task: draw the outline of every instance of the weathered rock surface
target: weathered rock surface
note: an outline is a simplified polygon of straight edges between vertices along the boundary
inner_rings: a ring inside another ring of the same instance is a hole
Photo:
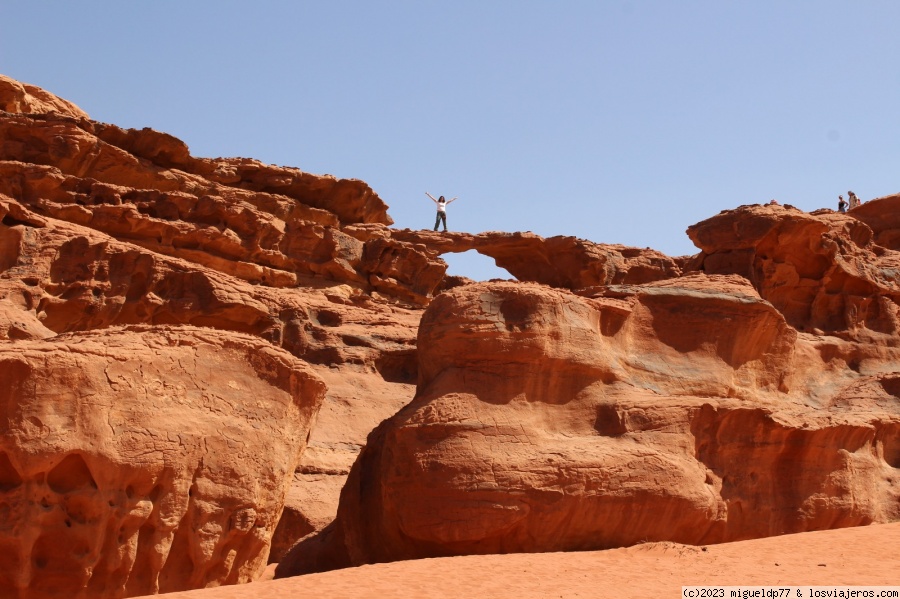
[[[810,214],[789,207],[771,206],[747,206],[726,212],[690,227],[687,233],[702,252],[696,259],[695,266],[710,274],[738,274],[747,278],[764,298],[782,312],[788,322],[799,330],[818,330],[826,332],[843,332],[856,338],[860,334],[883,333],[899,341],[898,300],[900,296],[900,253],[879,243],[867,221],[876,227],[878,240],[889,242],[900,235],[899,223],[891,215],[897,203],[895,198],[870,202],[844,215],[825,210]]]
[[[682,260],[671,258],[655,250],[634,248],[620,245],[600,244],[569,236],[545,238],[529,232],[487,232],[478,234],[389,229],[369,226],[349,226],[345,231],[362,239],[380,237],[403,241],[425,249],[433,255],[464,252],[472,250],[494,259],[496,266],[505,269],[519,281],[539,283],[553,287],[574,290],[601,285],[620,284],[638,284],[680,276]]]
[[[674,259],[654,251],[530,233],[442,233],[391,229],[386,205],[366,184],[238,158],[196,158],[179,139],[150,129],[128,130],[91,120],[81,109],[40,89],[0,77],[0,583],[20,597],[112,597],[246,581],[302,538],[279,564],[279,576],[380,561],[453,554],[605,548],[651,540],[706,543],[900,519],[900,225],[897,195],[870,202],[845,214],[748,205],[725,212],[688,229],[701,254]],[[448,275],[441,254],[471,250],[487,255],[521,282],[479,284]]]
[[[389,223],[385,204],[362,182],[322,177],[242,159],[194,159],[180,140],[151,130],[124,130],[92,121],[81,111],[61,111],[48,93],[45,103],[7,103],[0,116],[0,179],[0,346],[17,350],[22,342],[90,332],[99,336],[120,326],[202,326],[224,339],[252,336],[264,347],[287,351],[329,385],[317,417],[296,448],[295,470],[281,481],[275,502],[267,506],[265,549],[245,556],[218,552],[187,578],[166,575],[164,587],[170,590],[245,580],[256,574],[255,563],[264,558],[286,494],[311,500],[288,502],[288,517],[322,528],[336,509],[336,493],[371,428],[395,412],[413,395],[416,376],[415,339],[421,308],[439,282],[447,265],[401,242],[380,240],[369,245],[341,232],[342,222]],[[97,574],[90,585],[94,597],[152,592],[142,581],[123,588]],[[117,551],[101,525],[78,529],[102,552]],[[147,560],[148,546],[139,545],[135,561]],[[244,492],[242,478],[231,480],[236,496]],[[0,80],[0,94],[17,91]],[[297,540],[276,537],[276,548]],[[208,427],[205,434],[217,436],[217,428]],[[284,437],[285,431],[266,434]]]
[[[265,568],[270,540],[278,521],[287,487],[304,446],[313,417],[323,398],[325,386],[305,363],[258,338],[189,327],[130,327],[0,345],[0,372],[5,373],[0,393],[0,583],[6,597],[89,597],[135,595],[250,581]]]
[[[743,277],[695,274],[643,285],[607,286],[588,298],[533,285],[494,283],[457,288],[438,296],[425,312],[419,332],[419,381],[416,399],[372,433],[343,490],[336,524],[324,534],[298,545],[279,565],[278,576],[358,564],[445,555],[597,549],[660,540],[700,544],[900,519],[900,400],[898,396],[900,349],[799,333]]]
[[[129,324],[167,325],[184,324],[254,335],[303,359],[329,384],[325,403],[317,418],[299,469],[318,478],[300,481],[300,485],[321,486],[323,490],[307,489],[300,493],[329,493],[344,480],[369,431],[379,422],[397,411],[413,395],[416,375],[415,332],[420,312],[376,302],[369,296],[344,284],[302,289],[272,288],[248,283],[206,267],[145,250],[81,226],[38,216],[11,198],[0,199],[0,244],[7,244],[8,265],[0,273],[0,331],[7,340],[48,338],[66,332],[97,330]],[[293,515],[321,527],[320,507],[310,506],[312,514]]]
[[[0,111],[15,113],[48,113],[53,112],[75,118],[89,118],[85,112],[72,103],[56,96],[36,86],[20,82],[0,74]]]

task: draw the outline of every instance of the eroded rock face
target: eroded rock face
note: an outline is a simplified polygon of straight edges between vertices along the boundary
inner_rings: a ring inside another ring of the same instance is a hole
[[[297,449],[295,468],[280,491],[312,501],[289,501],[289,516],[275,544],[278,552],[293,543],[306,525],[322,528],[336,510],[336,493],[371,428],[395,412],[413,395],[416,376],[415,338],[422,305],[428,302],[447,265],[405,242],[390,240],[368,244],[342,232],[345,224],[389,223],[385,205],[364,182],[317,176],[248,159],[205,159],[192,157],[183,141],[152,130],[127,130],[89,120],[83,113],[56,109],[50,93],[46,104],[7,104],[0,116],[0,263],[0,347],[17,352],[21,342],[56,341],[59,335],[97,334],[100,346],[105,332],[123,327],[202,327],[223,340],[253,336],[262,348],[286,351],[329,384],[317,417]],[[238,566],[233,552],[217,553],[203,566],[182,565],[160,570],[160,588],[173,589],[250,579],[267,548],[252,555],[242,548]],[[91,598],[152,592],[152,584],[131,574],[126,588],[97,574],[90,583]],[[220,476],[219,484],[237,497],[249,478]],[[95,563],[118,559],[119,546],[105,540]],[[141,541],[132,560],[143,564],[156,549]],[[92,533],[83,525],[79,534],[111,539],[98,519]],[[258,538],[268,545],[275,522],[266,521],[267,533]],[[19,468],[10,457],[9,479],[15,480]],[[61,572],[73,564],[55,561],[52,568]],[[251,417],[244,434],[258,434]],[[290,521],[305,523],[291,533]],[[0,81],[0,96],[11,88]],[[212,426],[205,433],[215,436],[220,431]],[[176,562],[188,554],[179,549]],[[268,509],[267,518],[281,509]],[[284,431],[265,434],[284,437]]]
[[[297,483],[309,488],[296,493],[333,497],[332,515],[336,508],[335,484],[341,485],[369,431],[379,422],[396,412],[413,395],[416,376],[415,331],[421,312],[375,302],[370,296],[343,284],[316,288],[279,288],[254,285],[203,266],[155,253],[77,225],[38,216],[9,197],[0,204],[0,243],[7,246],[8,266],[0,274],[0,340],[41,339],[68,332],[88,331],[133,324],[160,325],[184,324],[253,335],[304,359],[328,384],[327,395],[298,468],[303,472]],[[291,503],[291,517],[323,527],[320,505],[305,507]],[[278,542],[289,545],[298,539],[290,538]]]
[[[687,233],[702,252],[695,261],[696,267],[710,274],[739,274],[751,281],[762,297],[773,304],[785,317],[788,322],[799,330],[818,330],[826,332],[845,332],[855,338],[874,333],[897,337],[900,330],[898,307],[900,300],[900,252],[877,244],[870,223],[878,229],[877,239],[890,244],[896,235],[895,223],[890,215],[897,202],[891,199],[873,201],[844,215],[825,210],[811,215],[790,207],[772,206],[747,206],[723,213],[689,228]]]
[[[424,315],[419,334],[419,384],[415,400],[372,433],[345,486],[335,526],[317,539],[297,546],[279,566],[279,575],[382,561],[474,553],[584,550],[663,540],[697,544],[896,520],[900,515],[896,439],[900,424],[900,400],[883,390],[881,403],[849,407],[859,385],[890,389],[900,374],[860,374],[834,363],[835,353],[823,339],[800,335],[742,277],[696,275],[640,286],[610,286],[590,299],[533,285],[492,283],[456,288],[437,297]],[[897,350],[884,350],[889,361],[898,359]],[[833,386],[821,386],[824,372]]]
[[[609,284],[639,284],[676,277],[681,274],[683,260],[674,259],[649,248],[643,249],[610,244],[600,244],[569,236],[542,237],[529,232],[506,233],[502,232],[488,232],[477,234],[458,232],[441,232],[385,229],[376,227],[352,226],[347,228],[347,232],[362,239],[380,237],[403,241],[422,247],[434,255],[465,252],[472,250],[494,259],[496,265],[506,270],[519,281],[539,283],[553,287],[574,290]]]
[[[11,113],[55,113],[70,117],[87,119],[89,115],[72,103],[56,96],[36,86],[20,82],[0,74],[0,110]]]
[[[0,371],[5,373],[0,398],[0,586],[15,597],[107,597],[135,595],[250,581],[265,567],[270,540],[278,521],[287,489],[325,391],[324,383],[303,362],[257,338],[188,327],[133,327],[0,345]]]
[[[178,138],[148,129],[126,130],[96,121],[53,95],[0,77],[0,375],[0,482],[0,588],[16,588],[20,597],[111,597],[250,580],[264,563],[270,542],[274,560],[305,534],[279,567],[279,575],[378,561],[467,553],[588,549],[659,540],[704,543],[900,519],[899,244],[896,196],[872,201],[842,216],[825,209],[809,215],[788,207],[752,206],[722,213],[689,229],[700,255],[673,259],[651,250],[525,233],[440,233],[391,229],[386,205],[366,184],[238,158],[197,159]],[[441,254],[470,250],[486,254],[523,283],[478,284],[447,276]],[[324,394],[315,420],[305,398]]]

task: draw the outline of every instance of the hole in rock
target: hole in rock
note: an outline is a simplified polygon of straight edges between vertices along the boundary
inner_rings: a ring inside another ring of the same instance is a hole
[[[375,367],[384,380],[388,382],[395,383],[416,384],[418,375],[418,362],[416,350],[412,349],[410,350],[400,351],[388,354],[384,354],[376,360]]]
[[[47,474],[47,484],[56,493],[63,494],[90,487],[96,489],[97,485],[84,459],[79,454],[71,454],[64,459]]]
[[[900,398],[900,377],[886,377],[881,380],[881,384],[884,390],[889,394],[895,397]]]
[[[22,483],[21,477],[9,459],[7,453],[0,453],[0,492],[7,492],[19,487]]]
[[[594,428],[601,436],[617,437],[623,435],[628,432],[627,425],[615,405],[598,405]]]
[[[480,282],[494,279],[511,280],[517,280],[508,271],[497,266],[493,258],[481,254],[474,250],[470,250],[462,253],[447,253],[440,256],[449,265],[445,275],[463,277]]]
[[[18,219],[7,213],[0,222],[4,225],[9,227],[20,226],[34,227],[34,224],[27,221]]]
[[[322,326],[335,327],[342,325],[342,317],[339,312],[328,310],[319,310],[315,312],[315,318]]]
[[[884,431],[880,434],[882,442],[883,456],[886,463],[891,467],[896,469],[900,469],[900,426],[896,425],[887,425]]]

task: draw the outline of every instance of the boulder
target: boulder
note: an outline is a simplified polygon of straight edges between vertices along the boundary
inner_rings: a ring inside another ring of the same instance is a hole
[[[896,440],[900,424],[900,401],[888,391],[899,375],[859,374],[837,364],[840,354],[813,337],[802,336],[742,277],[694,275],[640,286],[610,286],[588,298],[529,284],[489,283],[454,289],[439,295],[425,311],[419,333],[419,381],[414,401],[374,430],[349,475],[333,527],[296,546],[278,566],[277,577],[368,563],[451,555],[601,549],[655,540],[702,544],[900,519]],[[882,401],[841,409],[866,384],[882,395]],[[900,358],[895,348],[882,356],[882,369]]]
[[[131,596],[251,581],[264,570],[271,541],[291,479],[326,387],[305,363],[255,337],[188,327],[126,327],[103,331],[57,336],[51,339],[0,343],[0,368],[5,378],[0,397],[0,586],[18,596],[40,598]]]

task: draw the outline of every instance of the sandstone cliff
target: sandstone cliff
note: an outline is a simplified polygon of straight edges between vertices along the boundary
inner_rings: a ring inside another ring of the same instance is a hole
[[[414,401],[373,431],[343,490],[336,523],[318,535],[299,544],[279,566],[279,576],[357,564],[442,555],[598,549],[657,539],[701,544],[900,519],[900,337],[898,333],[898,269],[896,196],[870,202],[846,215],[824,210],[811,214],[781,206],[744,206],[690,227],[688,233],[702,251],[692,259],[657,261],[630,284],[628,262],[599,259],[598,272],[608,263],[619,264],[614,275],[562,276],[555,283],[575,293],[533,285],[494,283],[456,288],[437,297],[425,311],[419,331],[419,380]]]
[[[10,420],[0,431],[0,512],[9,516],[0,531],[5,562],[0,565],[0,586],[22,597],[121,596],[247,581],[261,574],[272,547],[277,557],[296,539],[333,519],[339,489],[369,430],[408,401],[416,378],[415,333],[421,310],[447,266],[402,242],[378,240],[368,244],[342,232],[344,223],[389,225],[385,204],[363,182],[322,177],[243,159],[196,159],[178,139],[150,130],[126,130],[89,120],[82,110],[39,89],[2,78],[0,88],[0,208],[0,350],[23,358],[24,362],[3,361],[0,388]],[[72,410],[92,423],[108,420],[106,406],[123,402],[121,386],[69,375],[65,394],[52,379],[56,362],[87,369],[79,353],[91,344],[115,363],[133,361],[134,397],[114,427],[91,426],[91,433],[63,444],[47,441],[82,425],[78,419],[44,418],[41,411]],[[118,502],[77,521],[67,516],[65,493],[44,495],[50,471],[62,478],[71,470],[85,503]],[[118,336],[159,336],[173,339],[140,352],[132,341],[121,356],[99,348],[116,345]],[[284,391],[293,394],[297,414],[273,409]],[[143,447],[123,455],[116,445],[123,436],[142,440]],[[21,525],[18,516],[51,509],[40,524]],[[296,374],[284,379],[270,355],[289,360]],[[28,377],[14,386],[8,369],[27,369]],[[208,347],[198,354],[178,354],[184,344]],[[211,477],[215,488],[192,491],[194,483]],[[140,518],[127,516],[131,504],[140,504]],[[122,517],[135,524],[114,534]],[[30,412],[38,414],[21,425],[14,419]],[[35,342],[53,349],[26,350]],[[172,414],[156,421],[154,410]],[[115,499],[129,489],[128,501]]]
[[[42,90],[0,76],[0,585],[16,597],[115,597],[250,581],[279,559],[279,575],[426,556],[603,548],[654,540],[707,543],[900,519],[900,221],[895,216],[898,196],[870,202],[846,214],[749,205],[722,213],[688,229],[701,253],[676,259],[651,250],[525,233],[439,233],[394,229],[385,204],[366,184],[238,158],[196,158],[178,138],[148,129],[128,130],[92,120],[79,108]],[[518,281],[477,283],[447,276],[442,254],[470,250],[492,257]]]
[[[213,584],[248,582],[265,566],[269,544],[284,502],[285,480],[291,476],[324,392],[324,383],[301,361],[258,338],[189,327],[117,328],[0,345],[0,494],[0,584],[4,596],[49,597],[93,597],[149,594]]]
[[[319,539],[299,545],[279,567],[281,574],[417,557],[483,553],[585,550],[664,540],[702,544],[900,519],[899,448],[900,400],[896,396],[900,350],[888,342],[879,346],[799,333],[743,277],[697,274],[644,286],[611,286],[589,298],[532,285],[495,283],[467,286],[440,295],[426,310],[419,333],[419,384],[415,400],[372,433],[344,488],[336,524]]]

